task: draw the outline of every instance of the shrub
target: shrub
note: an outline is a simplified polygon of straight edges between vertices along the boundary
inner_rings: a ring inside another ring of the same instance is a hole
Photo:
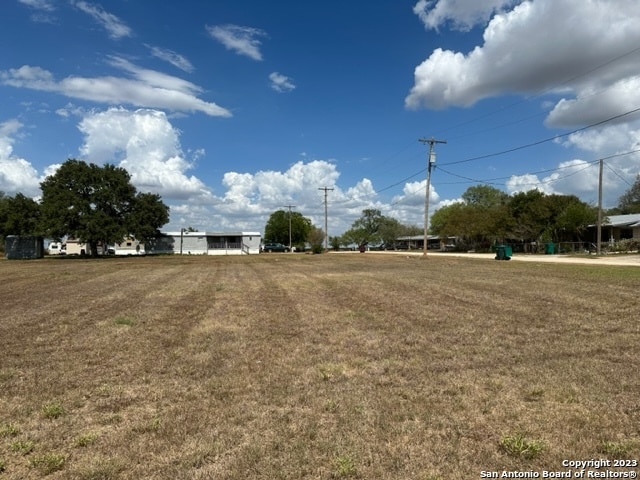
[[[624,457],[628,454],[631,449],[630,445],[620,442],[616,442],[604,441],[601,446],[601,451],[606,454],[612,457],[620,459]]]
[[[357,468],[354,460],[352,456],[348,455],[341,455],[336,458],[335,463],[336,469],[333,477],[344,477],[353,476],[357,474]]]
[[[613,244],[610,250],[616,252],[635,252],[640,251],[640,239],[623,239]]]
[[[43,475],[48,475],[63,468],[66,460],[65,456],[61,454],[51,453],[52,452],[41,455],[35,456],[30,460],[29,465],[31,468],[35,468],[39,470]]]
[[[114,323],[118,325],[133,326],[135,323],[133,319],[128,317],[122,316],[118,316],[114,321]]]
[[[62,416],[65,412],[63,406],[59,403],[55,402],[53,403],[47,404],[42,407],[42,413],[45,418],[54,419]]]
[[[34,443],[31,441],[26,441],[18,440],[9,444],[9,448],[14,452],[18,453],[24,456],[28,455],[30,453],[34,450]]]
[[[98,437],[98,435],[94,433],[90,433],[88,434],[84,434],[79,436],[75,439],[74,444],[77,447],[85,447],[95,442],[95,441]]]
[[[504,436],[499,443],[501,449],[510,456],[526,458],[527,459],[532,459],[538,456],[542,451],[544,447],[541,441],[526,438],[522,433],[515,433],[517,434]]]
[[[4,424],[0,424],[0,437],[14,437],[20,434],[20,429],[16,426],[14,424],[10,423]]]

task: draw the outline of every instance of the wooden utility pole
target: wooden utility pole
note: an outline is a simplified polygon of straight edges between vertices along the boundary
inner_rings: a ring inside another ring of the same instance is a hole
[[[291,209],[295,207],[295,205],[285,205],[289,210],[289,219],[288,217],[289,223],[289,252],[292,252],[292,238],[291,215]]]
[[[325,191],[324,192],[325,217],[325,249],[327,249],[327,251],[329,246],[328,241],[328,191],[332,191],[335,189],[333,188],[329,188],[325,186],[326,187],[321,187],[317,189]]]
[[[425,197],[424,221],[423,256],[427,257],[428,235],[428,224],[430,187],[432,167],[435,163],[435,157],[434,144],[438,143],[447,144],[446,140],[436,140],[432,137],[429,139],[420,138],[419,141],[424,144],[429,144],[429,153],[427,161],[427,173]]]
[[[601,249],[602,231],[601,233],[602,225],[602,191],[603,169],[603,161],[604,160],[600,159],[599,164],[599,175],[598,198],[598,207],[597,230],[597,255],[601,255]]]

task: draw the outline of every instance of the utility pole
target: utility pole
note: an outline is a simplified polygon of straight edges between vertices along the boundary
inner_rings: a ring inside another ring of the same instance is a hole
[[[601,245],[602,235],[601,231],[602,225],[602,192],[603,170],[603,161],[601,158],[599,161],[599,175],[598,198],[598,207],[597,230],[597,255],[599,256],[601,253]]]
[[[326,187],[321,187],[317,189],[325,191],[324,192],[325,217],[325,249],[328,250],[328,191],[332,191],[335,189],[333,188],[329,188],[325,186]]]
[[[286,205],[283,207],[287,207],[289,210],[289,252],[292,252],[292,238],[291,215],[291,209],[295,207],[295,205]]]
[[[434,144],[440,143],[443,144],[447,144],[446,140],[437,140],[432,137],[429,139],[422,138],[418,140],[424,144],[429,144],[429,153],[427,161],[427,175],[426,182],[425,201],[424,220],[423,255],[426,259],[427,254],[428,238],[428,220],[430,188],[432,167],[435,163],[435,158]]]

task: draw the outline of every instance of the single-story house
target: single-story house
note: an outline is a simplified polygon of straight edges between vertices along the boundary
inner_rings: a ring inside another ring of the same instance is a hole
[[[441,237],[437,235],[427,235],[427,249],[433,249],[445,250],[453,248],[457,241],[457,237]],[[413,249],[420,250],[424,249],[424,235],[416,235],[412,236],[401,236],[397,238],[398,242],[408,247],[408,249]]]
[[[111,248],[113,254],[118,255],[145,255],[145,248],[143,243],[136,239],[130,236],[126,236],[121,242],[116,242]]]
[[[612,243],[626,239],[635,239],[640,240],[640,214],[628,214],[624,215],[611,215],[605,218],[601,227],[602,241]],[[589,229],[593,232],[594,240],[595,238],[597,225],[589,225]]]
[[[236,255],[260,253],[261,234],[257,232],[207,232],[179,231],[177,232],[164,232],[154,239],[145,243],[145,253],[150,254],[166,254],[170,253],[177,254],[206,255]]]

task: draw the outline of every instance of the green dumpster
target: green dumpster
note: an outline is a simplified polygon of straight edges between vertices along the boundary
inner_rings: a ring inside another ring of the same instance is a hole
[[[545,254],[554,254],[555,252],[555,245],[553,242],[549,242],[545,244]]]
[[[498,260],[510,260],[512,255],[512,250],[511,246],[503,245],[499,245],[495,247],[496,251],[496,255],[495,259]]]

